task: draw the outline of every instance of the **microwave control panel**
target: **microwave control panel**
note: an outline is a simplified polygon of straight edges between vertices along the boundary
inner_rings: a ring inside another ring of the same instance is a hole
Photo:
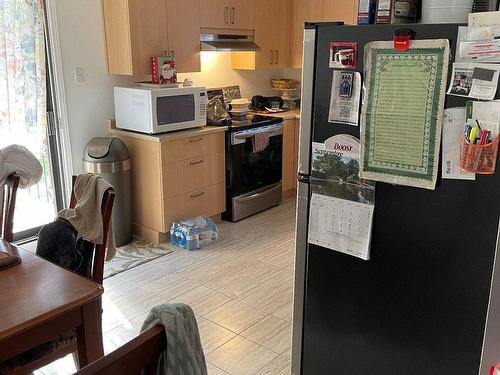
[[[207,120],[206,114],[207,98],[206,91],[201,91],[200,94],[200,119],[202,122],[202,123],[206,124],[206,118]]]

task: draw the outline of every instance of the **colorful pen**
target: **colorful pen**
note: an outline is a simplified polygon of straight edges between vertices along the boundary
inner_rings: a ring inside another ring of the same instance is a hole
[[[469,138],[469,142],[472,143],[474,143],[474,141],[476,138],[477,128],[473,127],[470,132]]]

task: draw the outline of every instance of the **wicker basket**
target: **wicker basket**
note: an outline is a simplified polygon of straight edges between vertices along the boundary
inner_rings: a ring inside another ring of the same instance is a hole
[[[271,85],[273,89],[280,90],[299,90],[300,88],[300,82],[296,80],[288,79],[271,79]]]

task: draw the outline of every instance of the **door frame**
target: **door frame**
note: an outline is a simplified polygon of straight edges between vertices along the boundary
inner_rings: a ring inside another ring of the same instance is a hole
[[[48,47],[52,75],[53,91],[55,105],[54,112],[56,123],[56,131],[60,140],[61,184],[63,192],[62,201],[64,206],[68,208],[71,189],[71,185],[73,170],[71,147],[69,131],[69,126],[64,79],[60,42],[57,19],[56,0],[45,0],[45,12],[47,28],[47,32],[49,36],[50,43]]]
[[[73,172],[66,100],[63,69],[57,20],[56,0],[44,0],[46,44],[47,89],[47,102],[51,108],[51,115],[47,114],[47,124],[49,151],[53,172],[52,174],[55,193],[56,208],[58,211],[68,206],[71,189],[71,177]],[[35,227],[14,234],[14,242],[19,243],[31,242],[37,235],[41,227]]]

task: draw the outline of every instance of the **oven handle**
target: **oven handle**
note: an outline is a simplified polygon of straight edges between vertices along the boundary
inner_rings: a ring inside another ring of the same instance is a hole
[[[251,138],[256,134],[261,133],[263,132],[257,132],[253,133],[244,135],[235,135],[234,138],[237,139],[247,139]],[[280,131],[273,131],[273,132],[269,134],[269,137],[280,135],[284,134],[282,129],[278,130]]]
[[[271,190],[278,188],[278,186],[281,191],[282,186],[282,182],[281,181],[277,183],[258,190],[258,191],[248,196],[241,196],[236,198],[237,201],[243,202],[255,199],[265,194]]]

